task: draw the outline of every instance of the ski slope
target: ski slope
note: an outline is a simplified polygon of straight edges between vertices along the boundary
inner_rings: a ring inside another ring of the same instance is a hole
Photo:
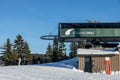
[[[98,73],[94,74],[88,73],[79,72],[81,71],[75,69],[75,67],[72,68],[73,64],[71,64],[69,65],[69,63],[74,63],[72,62],[76,61],[77,58],[74,59],[65,61],[58,62],[54,64],[55,63],[48,64],[47,66],[47,64],[40,66],[42,65],[36,65],[20,66],[8,66],[0,67],[0,80],[120,80],[120,74],[108,75],[102,73]],[[66,68],[65,66],[66,63]],[[68,64],[69,66],[68,68]]]

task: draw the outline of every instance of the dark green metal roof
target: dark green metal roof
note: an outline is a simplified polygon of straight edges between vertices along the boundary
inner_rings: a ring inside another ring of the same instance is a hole
[[[75,27],[73,28],[120,28],[120,23],[59,23],[60,26],[61,24],[61,28],[67,28],[67,27],[71,28]]]

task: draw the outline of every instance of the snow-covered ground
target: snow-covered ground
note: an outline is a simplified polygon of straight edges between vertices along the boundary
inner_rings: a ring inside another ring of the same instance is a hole
[[[42,65],[37,65],[21,66],[10,66],[0,67],[0,80],[120,80],[120,74],[108,75],[107,75],[100,73],[93,74],[89,73],[85,73],[81,72],[80,71],[75,69],[76,68],[71,66],[75,65],[77,65],[72,62],[76,62],[77,58],[74,59],[65,61],[63,61],[55,63],[47,64],[40,66]],[[69,63],[73,63],[71,64],[69,66]]]
[[[60,62],[51,63],[43,64],[39,64],[42,66],[49,66],[56,67],[67,68],[72,69],[76,68],[77,70],[78,66],[78,58],[72,58],[74,59],[60,61]]]

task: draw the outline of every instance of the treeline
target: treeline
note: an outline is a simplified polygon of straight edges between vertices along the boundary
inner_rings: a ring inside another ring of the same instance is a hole
[[[68,54],[70,55],[67,55],[66,51],[66,47],[64,43],[63,42],[59,42],[56,36],[53,41],[53,42],[52,46],[51,44],[48,44],[47,50],[45,56],[46,63],[47,62],[56,62],[62,60],[73,58],[77,56],[77,50],[79,47],[78,43],[76,42],[71,42],[70,46],[69,44],[70,49]]]
[[[48,45],[45,56],[45,62],[55,62],[66,59],[67,58],[66,53],[66,49],[64,43],[58,41],[57,37],[55,37],[53,41],[53,42],[52,46],[51,44],[48,44]]]
[[[2,52],[3,56],[2,55],[2,60],[3,60],[5,65],[19,65],[17,64],[21,65],[25,65],[33,63],[32,62],[32,55],[30,50],[29,47],[28,43],[25,41],[24,40],[21,35],[17,35],[15,41],[14,39],[14,43],[11,43],[10,39],[8,37],[6,43],[5,43],[3,47],[2,45],[2,50],[3,48]]]
[[[91,44],[82,42],[78,42],[74,41],[70,42],[69,49],[69,50],[66,54],[66,48],[64,43],[63,42],[59,42],[57,38],[55,37],[53,41],[53,42],[52,46],[51,44],[48,44],[47,50],[45,56],[46,62],[56,62],[62,60],[68,59],[72,58],[77,57],[77,49],[80,48],[88,48],[92,47]]]
[[[30,50],[29,45],[27,42],[27,41],[24,40],[21,35],[17,35],[16,38],[12,44],[9,38],[7,38],[7,39],[3,46],[1,47],[2,51],[1,53],[3,54],[2,59],[4,61],[4,65],[8,66],[9,65],[24,65],[31,64],[44,63],[55,62],[67,59],[73,58],[77,56],[77,48],[82,47],[80,43],[80,46],[78,42],[71,42],[70,47],[69,45],[70,49],[68,54],[70,55],[67,55],[66,51],[66,47],[64,43],[63,42],[59,42],[57,37],[54,38],[52,46],[51,44],[48,44],[46,52],[43,56],[40,56],[40,55],[36,57],[32,54]]]

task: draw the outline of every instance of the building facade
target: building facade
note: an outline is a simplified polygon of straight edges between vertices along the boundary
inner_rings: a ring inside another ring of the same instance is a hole
[[[79,70],[84,70],[82,71],[87,72],[94,73],[103,72],[107,70],[105,69],[109,67],[110,69],[110,73],[115,72],[119,72],[120,70],[120,54],[116,53],[118,54],[114,53],[102,54],[101,53],[97,54],[98,53],[94,54],[88,54],[90,53],[86,54],[78,54],[78,60],[79,64],[78,62],[79,68]],[[108,67],[106,64],[106,57],[109,57],[110,61],[110,65]]]

